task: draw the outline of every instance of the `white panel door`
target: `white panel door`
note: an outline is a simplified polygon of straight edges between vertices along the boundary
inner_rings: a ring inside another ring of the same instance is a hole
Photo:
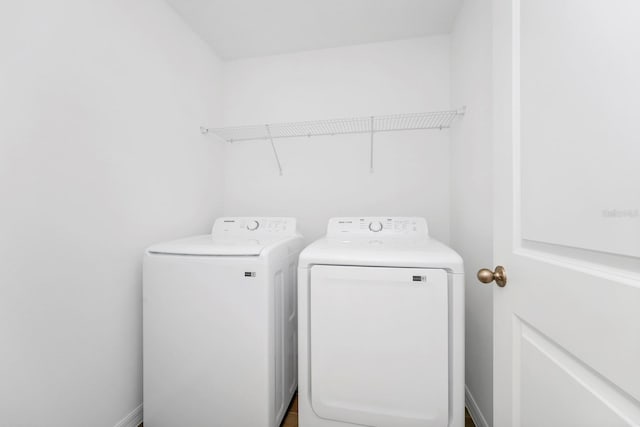
[[[503,289],[494,285],[494,427],[597,427],[640,426],[640,118],[640,3],[636,0],[494,0],[494,154],[495,262],[506,267],[508,282]]]
[[[448,291],[446,270],[433,269],[327,266],[313,266],[311,270],[310,301],[310,346],[311,400],[314,411],[322,418],[360,425],[380,427],[439,427],[448,424],[448,380],[449,374],[448,353]]]

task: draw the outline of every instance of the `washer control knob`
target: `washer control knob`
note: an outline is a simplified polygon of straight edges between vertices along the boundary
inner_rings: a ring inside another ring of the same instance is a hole
[[[247,230],[252,231],[254,231],[258,229],[260,225],[258,221],[254,220],[250,221],[249,221],[246,226]]]
[[[369,222],[369,230],[373,232],[380,232],[383,228],[383,224],[379,221]]]

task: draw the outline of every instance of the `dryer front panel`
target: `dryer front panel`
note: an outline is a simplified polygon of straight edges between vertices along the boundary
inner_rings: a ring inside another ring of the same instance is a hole
[[[311,268],[309,315],[311,405],[319,417],[340,422],[379,427],[407,427],[446,426],[448,418],[448,303],[447,274],[445,270],[431,269],[332,266],[316,265]]]

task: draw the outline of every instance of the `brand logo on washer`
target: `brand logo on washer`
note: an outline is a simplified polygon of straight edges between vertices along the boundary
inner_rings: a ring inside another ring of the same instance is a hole
[[[247,277],[254,277],[256,276],[256,272],[244,272],[244,276]]]
[[[426,282],[426,276],[425,276],[416,275],[412,276],[412,281],[415,282]]]

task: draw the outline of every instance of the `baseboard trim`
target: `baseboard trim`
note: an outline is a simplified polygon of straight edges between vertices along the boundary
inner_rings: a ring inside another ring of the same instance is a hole
[[[473,420],[476,427],[489,427],[489,426],[467,386],[465,384],[465,403],[467,408],[470,415]]]
[[[130,413],[115,425],[114,427],[138,427],[143,420],[143,405],[141,404],[137,407]]]

